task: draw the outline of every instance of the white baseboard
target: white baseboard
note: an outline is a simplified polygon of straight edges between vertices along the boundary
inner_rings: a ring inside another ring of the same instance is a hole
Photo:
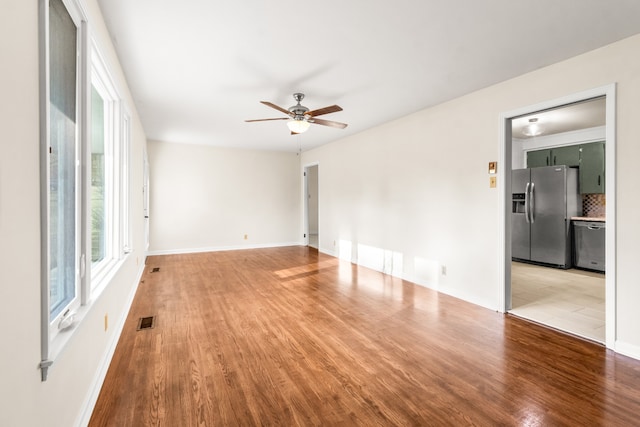
[[[319,248],[318,250],[319,252],[336,258],[338,257],[337,253],[334,252],[336,251],[330,251],[323,248]]]
[[[640,361],[640,346],[635,345],[619,341],[616,341],[614,350],[615,352],[635,359]]]
[[[132,304],[145,268],[145,264],[143,261],[140,265],[136,280],[128,297],[122,314],[115,325],[115,333],[113,334],[97,370],[82,408],[80,416],[75,425],[79,427],[84,427],[88,425],[95,406],[114,353]]]
[[[275,243],[255,245],[218,246],[214,247],[190,248],[182,248],[163,250],[147,251],[147,255],[151,256],[156,255],[168,255],[194,253],[211,252],[238,250],[242,250],[257,249],[292,246],[299,246],[305,244],[301,242],[286,242],[282,243]]]

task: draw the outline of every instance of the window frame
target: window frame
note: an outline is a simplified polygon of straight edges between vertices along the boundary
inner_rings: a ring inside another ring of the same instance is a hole
[[[121,240],[121,258],[132,252],[133,246],[131,223],[131,193],[130,189],[131,169],[131,114],[123,103],[121,103],[121,145],[120,143],[121,151],[120,161],[121,169],[121,198]]]
[[[83,84],[86,79],[82,53],[87,34],[85,15],[76,3],[63,0],[59,0],[76,27],[75,122],[75,157],[74,178],[75,189],[74,228],[75,233],[74,270],[74,297],[64,305],[58,313],[52,317],[50,293],[51,289],[51,258],[50,254],[51,240],[51,217],[50,213],[51,199],[50,181],[51,159],[51,87],[50,38],[50,13],[48,0],[44,0],[40,12],[41,23],[40,28],[40,54],[43,59],[40,63],[41,70],[40,87],[41,96],[40,109],[41,171],[41,229],[42,247],[41,252],[42,314],[41,318],[43,335],[42,342],[43,346],[42,355],[43,362],[48,360],[49,345],[61,332],[61,322],[65,317],[70,318],[82,303],[82,276],[83,272],[82,255],[82,230],[81,223],[82,213],[80,202],[82,195],[82,179],[80,160],[83,147],[82,137],[83,131],[83,113],[84,109],[83,96]]]
[[[116,266],[123,257],[124,253],[121,242],[123,217],[121,196],[123,185],[128,185],[123,178],[121,171],[122,116],[121,99],[105,62],[98,48],[96,41],[92,38],[91,43],[90,67],[91,71],[88,91],[96,90],[103,100],[104,111],[105,199],[105,257],[96,263],[90,262],[92,253],[91,236],[92,231],[91,210],[91,151],[92,144],[90,131],[86,143],[86,153],[85,161],[87,166],[85,211],[87,225],[86,232],[86,250],[87,268],[90,272],[85,285],[84,293],[88,294],[87,301],[100,292],[108,283]],[[91,128],[91,119],[87,123]],[[92,103],[88,103],[91,110]],[[90,110],[88,117],[92,117]]]

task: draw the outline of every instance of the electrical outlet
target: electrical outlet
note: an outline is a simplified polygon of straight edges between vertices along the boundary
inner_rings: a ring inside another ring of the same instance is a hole
[[[497,180],[495,176],[491,176],[490,179],[490,188],[496,188],[497,182]]]
[[[248,239],[248,235],[246,233],[244,236],[244,240],[247,240]]]
[[[442,265],[441,268],[441,274],[444,276],[446,276],[447,272],[447,268],[446,265]]]
[[[105,313],[104,320],[104,331],[106,332],[108,329],[108,313]]]

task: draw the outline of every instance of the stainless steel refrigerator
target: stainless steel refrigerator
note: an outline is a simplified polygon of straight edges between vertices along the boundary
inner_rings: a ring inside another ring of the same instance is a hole
[[[550,166],[544,167],[512,170],[512,259],[568,268],[572,267],[571,234],[571,217],[581,215],[581,200],[578,190],[578,170],[565,166]]]

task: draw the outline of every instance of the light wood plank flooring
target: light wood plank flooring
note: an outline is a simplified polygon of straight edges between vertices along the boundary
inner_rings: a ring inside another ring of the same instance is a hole
[[[307,246],[282,248],[150,257],[94,411],[90,426],[410,425],[495,425],[637,425],[640,411],[640,362],[606,351],[602,346],[513,317],[505,315],[321,254]],[[136,331],[139,317],[156,315],[156,328]]]
[[[576,269],[563,270],[518,262],[512,262],[512,308],[511,313],[597,342],[605,343],[605,274]]]

